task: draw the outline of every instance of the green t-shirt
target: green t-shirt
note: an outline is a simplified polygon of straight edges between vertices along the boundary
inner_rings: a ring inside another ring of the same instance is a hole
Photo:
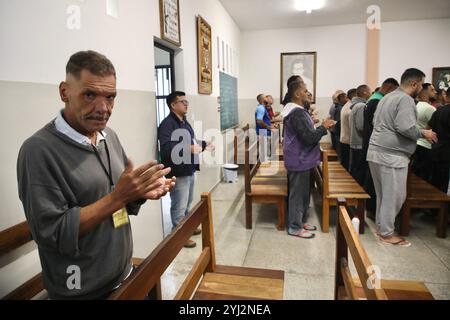
[[[418,116],[417,125],[418,129],[429,129],[429,121],[430,121],[433,114],[436,110],[433,106],[426,102],[425,102],[420,101],[417,105]],[[431,149],[431,143],[427,140],[424,138],[419,138],[417,144],[425,148],[430,149]]]

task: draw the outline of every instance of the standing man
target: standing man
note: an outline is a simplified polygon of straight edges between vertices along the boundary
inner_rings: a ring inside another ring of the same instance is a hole
[[[362,186],[364,186],[365,174],[363,151],[362,144],[363,139],[364,117],[364,110],[366,106],[367,99],[371,96],[371,91],[368,85],[362,85],[357,88],[357,96],[354,100],[352,105],[350,108],[351,111],[349,119],[350,125],[350,148],[351,152],[350,157],[350,172],[353,178]]]
[[[259,94],[257,97],[258,104],[255,113],[256,131],[259,141],[260,152],[261,162],[265,161],[266,156],[270,156],[271,136],[271,130],[275,128],[270,119],[269,113],[266,107],[267,102],[265,94]]]
[[[395,90],[399,87],[399,83],[394,78],[388,78],[382,84],[381,88],[372,95],[369,99],[366,106],[364,113],[363,143],[363,149],[364,171],[366,172],[365,183],[364,187],[366,191],[371,197],[366,203],[367,216],[375,220],[376,200],[376,193],[373,184],[373,180],[368,166],[367,157],[367,153],[369,145],[370,138],[372,134],[373,130],[373,120],[375,112],[379,103],[383,97]]]
[[[447,94],[445,89],[437,89],[436,92],[436,100],[434,104],[432,105],[436,108],[438,108],[447,104],[446,102]]]
[[[348,100],[341,110],[340,137],[341,156],[340,161],[344,168],[348,171],[350,170],[349,166],[350,158],[350,115],[351,111],[350,107],[351,107],[356,96],[356,88],[350,89],[347,93]]]
[[[273,98],[271,95],[267,95],[266,98],[266,108],[269,114],[270,120],[272,121],[280,115],[280,112],[274,112],[273,109]]]
[[[144,202],[149,199],[157,200],[173,187],[175,179],[164,182],[163,177],[171,171],[152,161],[135,169],[132,162],[126,155],[115,132],[106,126],[111,115],[116,95],[116,74],[113,64],[104,56],[92,50],[73,54],[66,65],[66,80],[59,85],[60,96],[65,106],[52,121],[24,142],[19,153],[17,164],[18,190],[32,236],[38,246],[44,285],[51,299],[102,299],[107,297],[131,274],[133,245],[128,215],[136,215]],[[78,270],[80,285],[73,288],[67,284],[72,274],[72,270]]]
[[[448,193],[450,168],[450,87],[446,92],[444,91],[446,99],[444,106],[440,106],[431,118],[430,125],[433,131],[436,132],[438,138],[438,142],[432,145],[431,156],[433,170],[432,173],[431,183],[437,188],[446,193]]]
[[[195,179],[195,172],[200,170],[199,161],[199,154],[205,150],[212,151],[215,147],[210,143],[203,141],[197,142],[194,132],[186,117],[188,110],[189,103],[186,99],[185,93],[180,91],[175,91],[167,96],[166,101],[171,113],[163,120],[158,129],[158,137],[160,145],[161,159],[163,164],[172,168],[172,171],[166,177],[176,177],[177,183],[170,193],[171,201],[171,212],[172,228],[174,229],[188,213],[193,199]],[[196,243],[190,238],[184,247],[191,248],[196,247]],[[194,232],[194,235],[200,234],[202,230],[198,229]]]
[[[412,170],[414,174],[426,181],[430,183],[432,171],[431,150],[432,146],[430,142],[424,138],[419,138],[417,142],[417,147],[412,159]],[[419,93],[417,107],[418,118],[417,125],[418,129],[430,129],[429,123],[433,114],[437,110],[431,105],[431,100],[436,98],[436,91],[431,83],[425,83],[421,92]]]
[[[406,193],[409,157],[414,153],[418,138],[424,137],[430,141],[436,142],[436,134],[430,130],[419,130],[416,125],[417,121],[417,111],[414,99],[422,89],[425,76],[423,72],[417,69],[408,69],[402,75],[400,88],[383,98],[380,102],[374,116],[374,129],[370,140],[367,157],[377,196],[376,217],[377,232],[381,241],[390,244],[404,246],[411,246],[410,242],[400,237],[395,234],[395,220],[406,198]]]
[[[334,139],[334,147],[336,151],[339,160],[341,157],[340,137],[341,125],[341,112],[343,107],[347,102],[347,95],[344,91],[340,90],[339,90],[335,93],[336,97],[336,100],[335,107],[331,115],[331,119],[335,121],[336,122],[335,126],[329,131],[332,133],[332,139]]]
[[[289,184],[287,230],[289,235],[295,236],[308,239],[316,236],[312,232],[318,228],[307,223],[310,198],[310,175],[311,169],[318,166],[320,162],[320,151],[319,142],[323,136],[327,134],[327,130],[334,126],[334,121],[330,119],[325,120],[317,129],[314,126],[314,121],[304,106],[308,101],[308,93],[304,81],[294,81],[288,87],[288,103],[286,106],[291,111],[284,117],[285,128],[284,151],[284,158],[285,166],[288,172],[288,178]]]

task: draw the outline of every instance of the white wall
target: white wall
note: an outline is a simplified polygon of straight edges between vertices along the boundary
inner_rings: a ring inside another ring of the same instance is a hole
[[[159,14],[157,1],[140,0],[126,1],[121,0],[119,6],[119,18],[116,19],[106,15],[106,1],[100,0],[81,1],[77,0],[39,0],[35,1],[21,0],[2,0],[0,4],[0,45],[2,49],[0,65],[0,80],[55,84],[60,82],[64,76],[65,65],[70,55],[76,51],[88,49],[96,50],[104,54],[113,61],[118,73],[118,89],[154,91],[153,70],[154,59],[153,46],[153,35],[159,34]],[[68,30],[67,25],[67,19],[71,16],[65,12],[70,5],[78,5],[81,10],[81,30]]]
[[[317,51],[317,105],[321,117],[326,116],[328,109],[331,104],[331,95],[338,89],[347,90],[360,84],[365,83],[367,79],[366,75],[367,37],[365,23],[349,25],[256,31],[243,32],[241,39],[241,63],[242,69],[239,86],[240,112],[240,120],[253,122],[253,115],[256,102],[255,96],[259,93],[272,94],[275,98],[275,103],[279,103],[280,87],[280,52],[296,52]],[[427,81],[431,81],[432,67],[449,66],[450,43],[447,41],[450,28],[450,19],[437,20],[409,21],[383,23],[381,27],[379,80],[381,82],[388,77],[394,77],[399,80],[404,70],[410,67],[417,67],[427,74]]]
[[[65,65],[70,55],[76,51],[91,49],[101,52],[111,59],[117,70],[119,92],[115,108],[109,126],[117,132],[128,154],[137,165],[156,157],[156,110],[154,92],[154,37],[160,37],[159,16],[159,0],[119,0],[119,15],[118,20],[106,15],[106,0],[81,1],[77,0],[0,0],[0,107],[0,134],[4,137],[0,154],[2,160],[0,190],[3,208],[0,220],[0,231],[24,220],[23,210],[17,195],[16,162],[18,151],[24,140],[53,118],[58,110],[63,107],[58,96],[58,84],[65,78]],[[240,43],[240,31],[217,0],[180,0],[182,51],[177,56],[178,72],[177,86],[184,88],[191,99],[195,104],[191,106],[190,118],[203,121],[203,130],[213,127],[219,128],[220,118],[215,101],[219,93],[218,72],[214,72],[213,96],[197,96],[197,79],[196,14],[201,14],[213,28],[213,66],[217,66],[215,38],[216,33],[238,52]],[[135,256],[144,257],[162,240],[162,227],[161,206],[159,201],[149,201],[143,207],[139,216],[132,219],[133,233],[135,245]],[[0,296],[35,274],[40,268],[35,252],[31,252],[18,261],[28,266],[32,260],[32,265],[19,276],[11,274],[11,267],[0,265]],[[220,167],[206,168],[198,175],[196,199],[200,192],[208,191],[220,180]],[[80,6],[81,13],[81,30],[71,30],[67,29],[67,8],[72,5]]]
[[[450,65],[450,38],[449,34],[450,28],[450,19],[442,19],[438,20],[429,20],[413,21],[391,22],[382,24],[380,44],[380,65],[379,80],[382,81],[390,76],[399,79],[404,70],[411,67],[420,68],[426,75],[426,82],[432,82],[432,67],[446,67]]]
[[[365,25],[352,25],[332,26],[308,28],[253,31],[243,32],[241,40],[241,59],[240,64],[245,72],[241,72],[239,88],[239,99],[245,101],[240,109],[243,113],[248,113],[251,108],[253,113],[256,105],[256,96],[260,93],[271,94],[274,98],[277,110],[280,99],[280,53],[285,52],[317,52],[317,74],[316,93],[318,108],[323,116],[331,104],[331,99],[327,99],[339,88],[349,88],[363,83],[366,77],[365,64],[366,32]],[[247,117],[248,121],[252,122],[252,118]],[[240,114],[241,119],[247,116]]]

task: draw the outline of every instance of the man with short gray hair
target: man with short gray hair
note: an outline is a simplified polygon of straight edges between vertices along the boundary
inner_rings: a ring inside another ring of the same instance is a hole
[[[133,245],[130,223],[128,215],[137,215],[142,204],[147,200],[156,200],[166,194],[174,185],[175,179],[164,181],[163,176],[170,172],[170,168],[165,169],[154,160],[136,168],[126,155],[115,132],[106,126],[111,115],[117,93],[115,68],[106,57],[94,51],[82,51],[71,56],[66,68],[66,80],[59,85],[60,96],[65,106],[54,119],[24,142],[20,150],[17,163],[17,171],[19,195],[33,239],[37,243],[42,268],[43,282],[50,299],[106,299],[133,271],[132,261]],[[71,277],[78,279],[72,282]]]

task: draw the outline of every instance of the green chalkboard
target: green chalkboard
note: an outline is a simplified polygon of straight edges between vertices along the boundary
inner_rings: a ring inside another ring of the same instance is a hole
[[[237,82],[237,78],[231,76],[220,71],[220,108],[221,130],[222,131],[226,130],[239,124],[238,116],[238,99]]]

